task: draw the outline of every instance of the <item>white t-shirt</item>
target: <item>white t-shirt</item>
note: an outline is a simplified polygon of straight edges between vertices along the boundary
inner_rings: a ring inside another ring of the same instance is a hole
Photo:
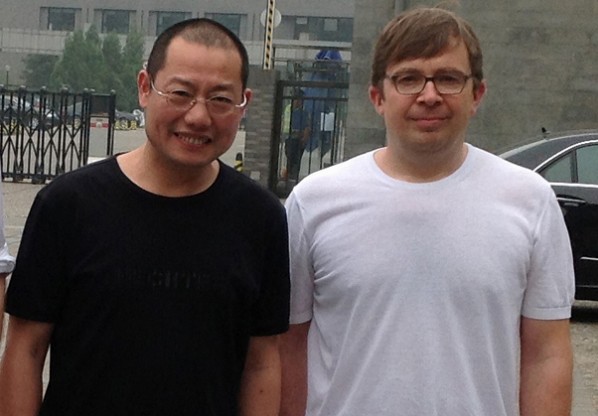
[[[371,152],[311,175],[296,186],[287,201],[289,224],[292,286],[291,303],[291,323],[311,322],[308,340],[308,416],[446,416],[518,416],[519,372],[519,326],[521,316],[548,320],[569,318],[574,292],[573,268],[568,237],[561,211],[549,184],[537,175],[470,145],[464,164],[449,177],[431,183],[408,183],[390,178],[379,169]]]
[[[15,264],[15,259],[9,252],[4,232],[4,222],[3,199],[3,195],[1,181],[0,179],[0,273],[9,273],[13,271]]]

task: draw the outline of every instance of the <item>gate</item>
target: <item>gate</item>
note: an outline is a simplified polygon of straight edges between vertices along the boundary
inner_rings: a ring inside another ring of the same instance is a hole
[[[280,197],[286,197],[296,183],[309,174],[337,163],[343,160],[348,97],[347,66],[339,66],[339,63],[311,62],[307,63],[294,64],[294,79],[278,81],[276,93],[275,120],[272,140],[271,171],[269,180],[271,189]],[[307,76],[311,80],[303,80]]]
[[[61,174],[85,165],[89,155],[90,121],[93,112],[93,101],[110,101],[105,113],[111,121],[108,132],[107,154],[111,153],[113,138],[112,134],[114,121],[114,95],[94,94],[87,91],[80,93],[72,93],[67,90],[56,92],[49,92],[44,89],[37,91],[30,91],[24,88],[13,90],[0,86],[0,112],[1,126],[0,131],[1,171],[3,179],[11,178],[15,182],[29,181],[40,184]]]

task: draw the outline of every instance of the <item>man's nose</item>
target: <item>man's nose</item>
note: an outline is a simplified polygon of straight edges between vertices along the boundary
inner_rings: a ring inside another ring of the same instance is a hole
[[[185,113],[185,119],[188,123],[193,124],[210,125],[212,122],[212,117],[209,111],[206,100],[201,99],[197,99],[193,106]]]
[[[442,99],[442,95],[438,91],[432,78],[427,78],[425,82],[423,89],[418,96],[418,100],[428,102],[434,102],[438,101]]]

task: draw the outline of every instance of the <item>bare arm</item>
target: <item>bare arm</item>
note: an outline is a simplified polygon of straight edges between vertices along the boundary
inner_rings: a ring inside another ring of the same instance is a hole
[[[0,273],[0,341],[2,338],[3,332],[3,328],[5,304],[5,299],[6,281],[7,273]]]
[[[52,324],[24,320],[11,316],[9,321],[6,348],[0,366],[0,414],[4,416],[33,416],[38,414],[42,398],[42,371],[53,328]]]
[[[240,416],[277,416],[280,405],[280,358],[278,340],[278,336],[266,336],[262,337],[252,337],[250,341],[244,370],[241,382],[240,403]]]
[[[281,337],[282,386],[282,402],[280,416],[304,416],[306,411],[307,393],[307,337],[311,321],[301,324],[291,325],[289,331]]]
[[[521,416],[569,416],[571,411],[572,393],[572,377],[573,359],[568,320],[558,320],[546,321],[522,318],[521,327],[521,387],[520,400]]]

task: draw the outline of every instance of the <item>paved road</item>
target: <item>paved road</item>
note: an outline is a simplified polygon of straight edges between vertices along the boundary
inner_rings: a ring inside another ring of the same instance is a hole
[[[598,302],[578,302],[574,310],[574,316],[572,322],[572,333],[575,352],[575,366],[574,405],[573,416],[598,416]],[[8,244],[12,253],[17,253],[22,232],[33,198],[42,186],[22,183],[3,182],[6,217],[5,228]],[[145,139],[141,130],[136,131],[116,132],[115,139],[115,152],[127,151],[139,145]],[[233,148],[222,158],[224,162],[233,165],[236,152],[243,152],[244,142],[244,134],[240,134]],[[44,380],[48,380],[48,370],[46,365]],[[3,351],[4,344],[0,344],[0,352]]]

